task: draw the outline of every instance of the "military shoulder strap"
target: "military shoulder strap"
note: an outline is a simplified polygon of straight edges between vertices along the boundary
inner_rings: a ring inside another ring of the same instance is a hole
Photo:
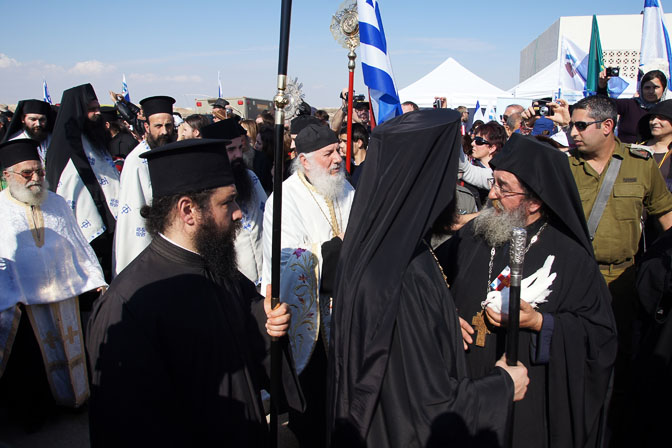
[[[653,149],[649,146],[642,145],[636,144],[630,144],[629,147],[629,151],[633,156],[647,160],[653,156]]]
[[[612,157],[611,162],[605,174],[605,178],[604,179],[593,206],[587,223],[588,227],[590,240],[592,241],[602,216],[620,169],[622,159],[616,157]]]

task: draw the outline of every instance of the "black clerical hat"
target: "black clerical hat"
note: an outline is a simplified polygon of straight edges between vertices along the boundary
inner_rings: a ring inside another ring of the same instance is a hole
[[[21,138],[23,139],[16,139],[0,144],[0,163],[5,169],[24,161],[33,160],[40,161],[38,150],[39,142],[35,141],[36,140]]]
[[[22,113],[25,114],[31,113],[44,115],[49,116],[51,109],[51,105],[44,101],[31,99],[29,100],[24,100],[23,103]]]
[[[313,116],[309,115],[299,115],[291,121],[290,128],[290,134],[295,135],[299,134],[303,129],[309,125],[314,124],[321,124],[320,120]]]
[[[118,118],[117,109],[113,106],[102,106],[100,109],[102,118],[105,122],[116,121]]]
[[[173,105],[176,101],[172,97],[164,96],[155,96],[146,98],[140,101],[145,118],[158,113],[166,113],[172,115],[173,111]]]
[[[168,144],[144,153],[140,157],[147,159],[154,197],[159,197],[200,191],[235,184],[227,153],[223,148],[227,142],[223,140],[203,139],[188,139]]]
[[[218,98],[215,102],[212,107],[215,108],[224,108],[230,104],[228,101],[222,98]]]
[[[338,142],[336,135],[329,127],[321,124],[311,124],[301,130],[295,139],[296,149],[297,153],[308,153]]]
[[[230,118],[206,126],[201,128],[200,132],[203,138],[216,139],[223,139],[230,140],[246,134],[246,130],[237,122],[234,119]]]

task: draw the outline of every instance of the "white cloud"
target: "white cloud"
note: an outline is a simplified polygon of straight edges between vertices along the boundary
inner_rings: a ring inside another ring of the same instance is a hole
[[[88,61],[84,61],[76,63],[72,68],[68,70],[71,74],[90,75],[99,75],[105,72],[113,70],[114,66],[105,64],[99,61],[95,60]]]
[[[20,63],[14,59],[8,56],[3,53],[0,53],[0,68],[7,68],[12,66],[16,66],[20,65]]]

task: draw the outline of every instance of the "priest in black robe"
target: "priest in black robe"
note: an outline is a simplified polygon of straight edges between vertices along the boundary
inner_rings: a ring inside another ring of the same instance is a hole
[[[223,140],[184,140],[146,153],[154,194],[153,204],[142,209],[148,228],[154,235],[153,241],[112,283],[105,295],[97,301],[89,325],[88,349],[92,376],[92,393],[90,405],[90,434],[93,447],[118,446],[223,446],[266,447],[268,434],[260,392],[268,383],[270,336],[279,336],[283,357],[283,395],[277,399],[301,410],[303,402],[286,335],[290,316],[286,303],[271,312],[269,294],[265,301],[257,293],[254,285],[236,270],[234,242],[236,230],[240,227],[241,212],[235,201],[236,189]]]
[[[609,292],[595,262],[579,195],[563,153],[534,138],[514,135],[490,163],[495,169],[489,194],[490,206],[436,251],[445,271],[464,327],[468,333],[464,340],[469,343],[467,362],[471,376],[481,376],[505,350],[506,329],[501,327],[502,316],[494,304],[484,309],[486,298],[504,297],[508,292],[509,241],[512,227],[526,227],[527,235],[522,281],[519,350],[520,359],[529,369],[530,384],[525,399],[514,404],[513,446],[556,447],[579,447],[598,446],[601,432],[602,415],[610,376],[616,352],[616,333]]]
[[[447,110],[429,110],[409,113],[386,122],[374,130],[352,210],[339,261],[329,357],[330,439],[332,446],[345,447],[472,446],[500,446],[512,402],[523,397],[527,381],[523,365],[509,367],[503,360],[491,362],[489,371],[476,380],[468,377],[458,316],[442,271],[429,245],[432,227],[440,216],[451,216],[455,194],[460,136],[460,114]]]

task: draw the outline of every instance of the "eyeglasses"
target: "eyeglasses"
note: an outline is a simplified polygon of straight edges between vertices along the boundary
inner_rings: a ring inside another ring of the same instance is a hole
[[[570,132],[574,126],[577,130],[581,132],[586,130],[588,126],[593,124],[600,123],[601,123],[607,120],[605,119],[603,120],[596,121],[590,122],[585,122],[581,121],[575,122],[570,122],[568,128]]]
[[[473,140],[475,144],[480,146],[483,145],[491,145],[491,143],[483,138],[479,136],[473,138]]]
[[[508,120],[509,116],[507,115],[501,115],[500,117],[502,122],[506,122]]]
[[[23,170],[19,172],[8,170],[8,172],[9,172],[20,175],[21,176],[25,179],[28,180],[32,179],[34,174],[36,173],[39,177],[44,177],[46,173],[44,169],[37,169],[35,170]]]
[[[493,178],[492,178],[487,179],[487,180],[489,188],[492,189],[494,188],[498,193],[500,196],[505,197],[517,195],[527,195],[527,193],[523,192],[518,192],[507,190],[501,187],[499,184],[495,183],[495,179]]]

